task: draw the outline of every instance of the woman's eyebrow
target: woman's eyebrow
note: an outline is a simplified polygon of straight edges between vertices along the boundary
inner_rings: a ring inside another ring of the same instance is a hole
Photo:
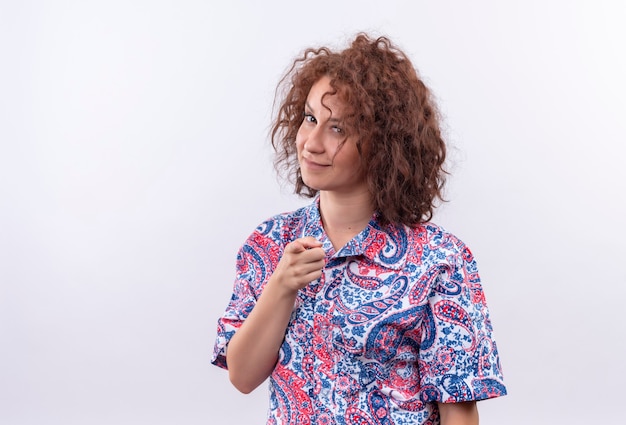
[[[343,121],[341,117],[337,117],[333,115],[332,114],[332,109],[331,112],[331,117],[326,121],[334,123],[339,123]],[[305,111],[309,111],[313,114],[315,114],[315,112],[314,108],[312,108],[308,101],[305,101]]]

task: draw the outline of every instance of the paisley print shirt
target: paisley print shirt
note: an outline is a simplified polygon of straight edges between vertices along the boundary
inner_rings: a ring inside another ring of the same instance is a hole
[[[375,215],[364,230],[336,253],[322,228],[319,211],[319,198],[311,204],[294,212],[276,216],[262,223],[243,244],[237,257],[237,272],[232,297],[218,323],[218,331],[212,361],[216,365],[227,369],[226,351],[229,340],[249,314],[280,259],[286,244],[300,237],[312,236],[321,241],[327,254],[322,276],[299,292],[280,352],[278,361],[269,381],[270,402],[267,424],[307,424],[392,425],[439,424],[437,402],[456,402],[485,399],[506,394],[491,324],[475,260],[468,247],[456,237],[434,224],[426,223],[414,228],[399,225],[381,226]]]

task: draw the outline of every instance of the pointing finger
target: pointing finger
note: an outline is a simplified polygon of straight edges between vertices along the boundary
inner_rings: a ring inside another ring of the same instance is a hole
[[[311,236],[307,236],[302,238],[298,239],[303,245],[306,249],[312,248],[321,247],[322,243],[318,240]]]

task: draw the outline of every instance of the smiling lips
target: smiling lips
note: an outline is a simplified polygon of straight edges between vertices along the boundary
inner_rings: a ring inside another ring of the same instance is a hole
[[[319,163],[303,157],[301,161],[303,165],[304,165],[308,168],[315,169],[321,169],[331,166],[329,165],[321,164]]]

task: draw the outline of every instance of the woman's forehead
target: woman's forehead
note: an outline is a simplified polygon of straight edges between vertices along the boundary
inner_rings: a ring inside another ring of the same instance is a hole
[[[348,107],[347,103],[343,99],[342,92],[335,83],[332,83],[331,77],[325,76],[316,81],[311,87],[307,96],[306,103],[309,108],[315,111],[319,109],[331,110],[334,116],[347,112]]]

